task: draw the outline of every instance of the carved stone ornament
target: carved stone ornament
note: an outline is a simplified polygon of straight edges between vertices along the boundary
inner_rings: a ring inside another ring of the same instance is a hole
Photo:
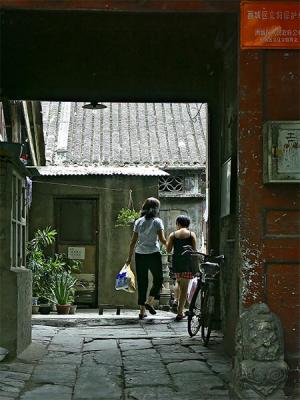
[[[232,398],[241,398],[246,399],[249,393],[249,389],[265,399],[272,398],[281,392],[287,379],[288,365],[284,362],[283,341],[283,336],[280,321],[276,315],[270,311],[267,305],[263,303],[253,305],[242,314],[236,330],[236,354],[234,362],[233,378],[231,384],[232,391],[237,395]]]

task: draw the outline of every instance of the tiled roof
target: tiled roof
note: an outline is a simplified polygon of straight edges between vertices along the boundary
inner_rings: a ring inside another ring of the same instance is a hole
[[[105,103],[107,109],[94,111],[81,108],[85,103],[75,102],[42,102],[43,125],[46,147],[46,155],[47,165],[84,166],[108,166],[112,167],[129,166],[154,166],[160,168],[177,168],[202,167],[205,163],[207,128],[207,108],[206,104],[195,103],[191,104],[175,103]]]
[[[146,176],[165,176],[169,175],[167,172],[163,171],[158,168],[149,166],[137,166],[121,167],[99,166],[62,166],[49,166],[35,167],[38,171],[40,175],[52,176],[71,175],[123,175]]]

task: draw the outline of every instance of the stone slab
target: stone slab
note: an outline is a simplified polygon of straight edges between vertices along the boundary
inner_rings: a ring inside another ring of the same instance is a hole
[[[158,353],[155,349],[151,348],[146,348],[148,349],[133,349],[125,351],[122,352],[122,356],[126,358],[132,358],[136,357],[138,359],[143,359],[159,358],[159,354]]]
[[[0,386],[1,388],[6,390],[7,391],[19,391],[24,387],[25,383],[24,381],[15,380],[7,378],[3,379],[4,378],[0,378]]]
[[[118,345],[116,340],[114,339],[109,339],[95,340],[95,339],[87,343],[84,343],[83,348],[83,352],[90,351],[106,350],[111,349],[118,349]]]
[[[204,360],[201,354],[193,353],[189,353],[183,352],[185,353],[180,353],[176,352],[178,353],[161,353],[161,357],[164,362],[166,363],[170,363],[178,361],[178,362],[186,360],[198,360],[203,362],[204,364]]]
[[[178,344],[174,344],[176,345],[161,345],[155,346],[155,349],[160,353],[189,353],[194,354],[194,352],[192,352],[186,347],[182,346]]]
[[[170,363],[167,366],[168,371],[173,375],[174,374],[178,374],[194,372],[199,372],[204,373],[211,374],[211,372],[208,367],[204,362],[196,360],[188,360],[190,361],[186,361]]]
[[[107,400],[109,399],[113,400],[122,398],[122,389],[121,368],[102,366],[98,366],[97,368],[91,367],[82,367],[79,369],[78,378],[74,390],[74,400],[81,400],[85,399],[94,400]]]
[[[46,384],[29,390],[23,394],[20,398],[20,400],[71,400],[72,398],[72,388],[68,387],[69,386],[56,385],[52,385]]]
[[[47,355],[40,360],[39,363],[45,363],[64,364],[80,365],[82,359],[82,355],[79,353],[72,353],[56,351],[49,351]]]
[[[0,371],[0,381],[8,379],[20,381],[25,381],[29,379],[30,378],[30,374],[21,372],[9,371],[2,371],[4,370]]]
[[[156,387],[152,385],[152,386],[137,387],[131,388],[125,390],[125,400],[173,400],[174,398],[175,393],[173,389],[172,388],[164,387]],[[182,398],[181,396],[181,400],[185,400]]]
[[[29,374],[31,374],[33,370],[34,366],[32,365],[19,362],[10,362],[12,363],[2,364],[1,362],[0,366],[0,370],[3,371],[11,371],[24,373]]]
[[[15,393],[13,394],[5,392],[7,391],[2,391],[0,388],[0,400],[11,400],[16,398],[19,397],[19,393]]]
[[[130,371],[130,373],[125,370],[125,384],[127,388],[137,386],[149,386],[155,382],[155,386],[170,386],[172,383],[170,377],[166,371],[159,371],[159,375],[156,370],[136,371]]]
[[[119,350],[110,351],[106,350],[103,351],[95,352],[94,357],[95,362],[98,364],[104,364],[114,366],[122,366],[122,361],[121,354]]]
[[[170,345],[180,343],[180,339],[172,337],[168,338],[154,338],[153,337],[152,342],[154,346],[165,345]]]
[[[165,367],[163,363],[158,359],[159,360],[151,360],[153,361],[145,360],[137,362],[133,360],[124,360],[124,368],[128,373],[134,371],[157,371],[158,374],[163,371],[164,372],[165,371]]]
[[[152,348],[153,346],[151,340],[147,339],[140,339],[135,341],[129,340],[120,340],[120,347],[122,351],[135,350],[145,349]]]
[[[36,367],[32,376],[32,382],[35,383],[54,384],[66,386],[72,386],[75,384],[76,374],[76,365],[64,364],[50,364],[46,363],[46,364],[41,363]]]
[[[0,383],[0,393],[1,391],[5,392],[11,396],[13,396],[17,397],[20,392],[22,388],[21,386],[20,388],[13,386],[9,385],[9,383],[5,384]],[[24,387],[24,384],[23,385]]]

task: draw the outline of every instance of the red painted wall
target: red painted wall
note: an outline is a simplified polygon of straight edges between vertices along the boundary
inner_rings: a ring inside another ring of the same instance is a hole
[[[299,79],[300,63],[300,51],[268,50],[252,51],[240,51],[239,67],[240,71],[239,115],[240,119],[238,152],[239,162],[240,232],[243,267],[243,285],[242,302],[246,306],[259,301],[266,301],[270,307],[281,319],[284,331],[286,357],[292,369],[296,368],[295,354],[300,351],[299,331],[300,311],[300,240],[300,196],[299,185],[294,183],[263,184],[263,139],[262,130],[264,122],[272,120],[300,120],[300,83]]]

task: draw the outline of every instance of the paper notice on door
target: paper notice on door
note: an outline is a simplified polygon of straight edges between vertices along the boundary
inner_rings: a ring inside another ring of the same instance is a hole
[[[68,247],[68,258],[71,259],[84,260],[85,258],[85,248],[83,247]]]

